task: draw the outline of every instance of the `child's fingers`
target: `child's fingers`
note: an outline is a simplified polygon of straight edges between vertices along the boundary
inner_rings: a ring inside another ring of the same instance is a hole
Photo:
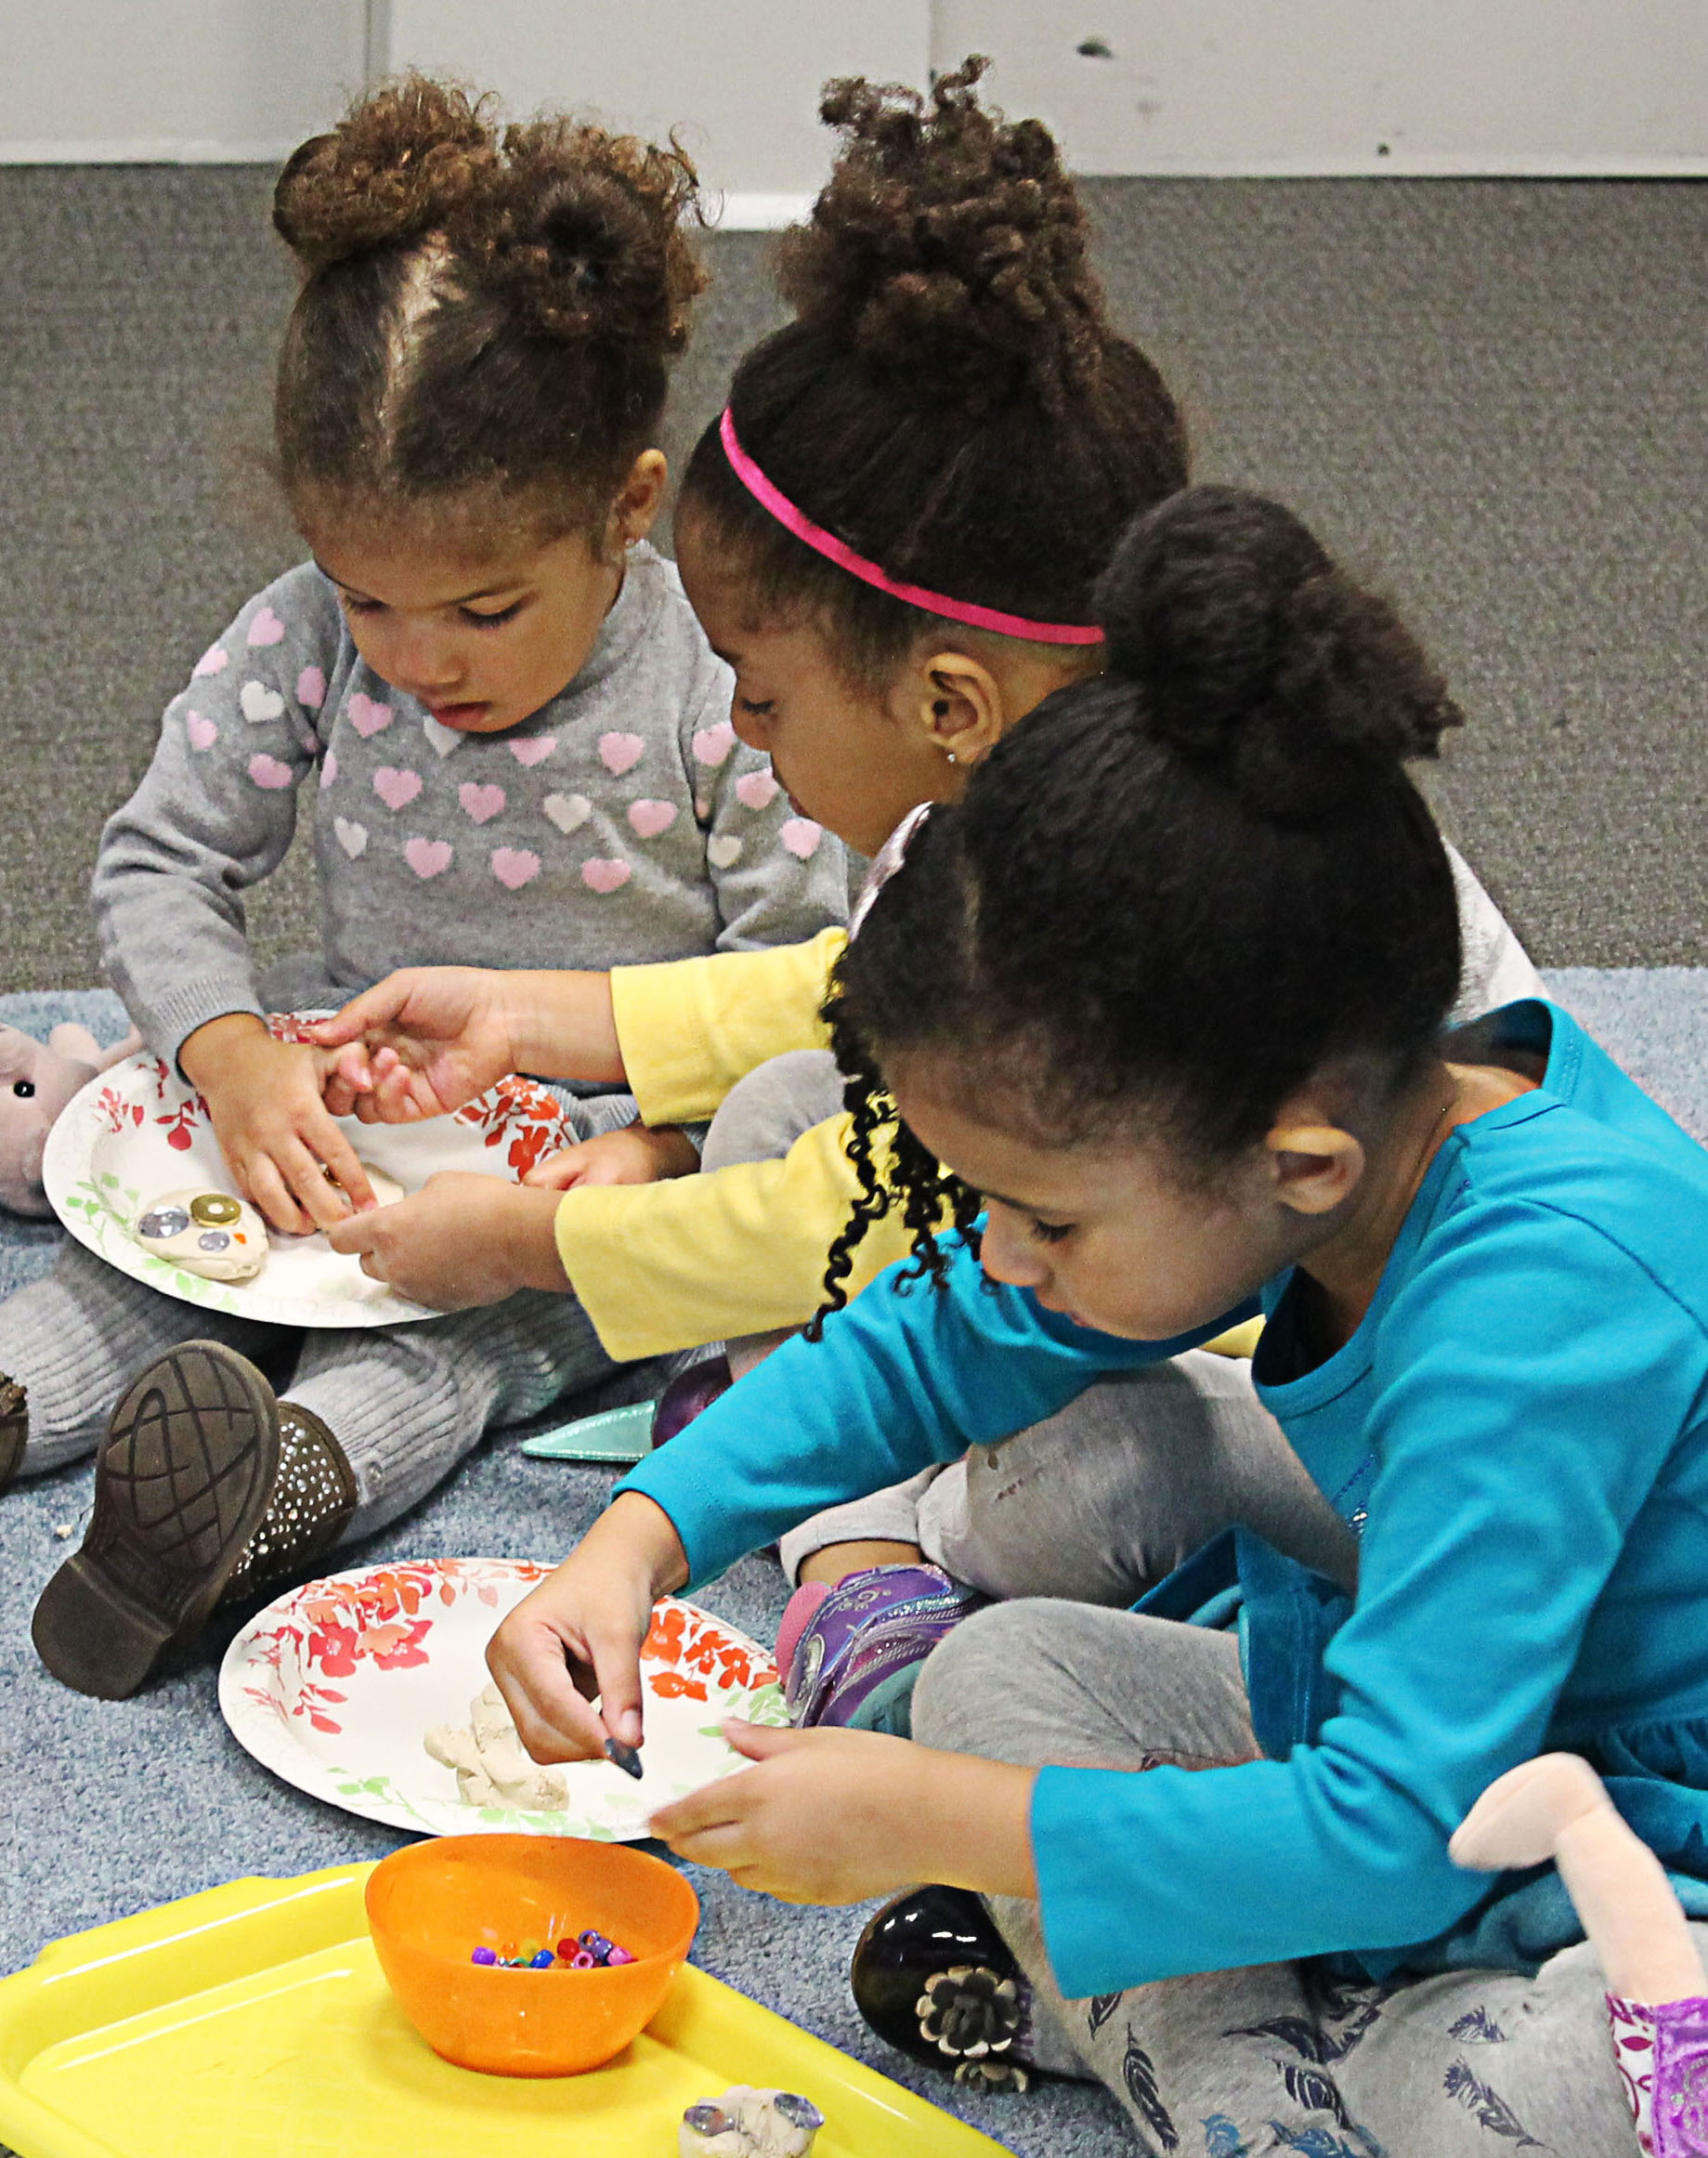
[[[313,1040],[332,1048],[355,1041],[364,1035],[390,1025],[407,1002],[412,983],[407,972],[398,972],[361,993],[330,1017],[311,1022],[307,1029]]]
[[[608,1728],[587,1697],[593,1681],[584,1668],[579,1672],[569,1660],[573,1650],[554,1628],[534,1623],[517,1635],[501,1634],[489,1644],[488,1665],[512,1713],[521,1742],[532,1759],[543,1762],[593,1759],[602,1755]]]
[[[346,1135],[329,1121],[324,1132],[316,1134],[315,1144],[325,1170],[330,1171],[349,1208],[359,1211],[372,1211],[378,1203],[364,1168]],[[342,1220],[346,1210],[341,1207],[333,1216],[333,1220]],[[320,1225],[332,1226],[330,1221]]]
[[[723,1734],[735,1750],[752,1761],[763,1760],[783,1753],[814,1747],[815,1741],[810,1733],[785,1726],[761,1726],[735,1718],[724,1720],[721,1727]]]
[[[676,1848],[681,1844],[722,1832],[732,1833],[748,1822],[756,1795],[752,1771],[720,1778],[660,1810],[651,1817],[649,1824],[654,1833]]]
[[[751,1868],[759,1864],[758,1855],[750,1849],[744,1824],[722,1824],[698,1831],[679,1830],[666,1824],[663,1813],[652,1816],[647,1824],[651,1834],[666,1843],[678,1857],[687,1862],[718,1868],[733,1874],[739,1868]]]
[[[248,1196],[271,1226],[286,1234],[299,1236],[308,1233],[313,1225],[298,1207],[277,1166],[268,1155],[258,1155],[250,1158],[247,1167]]]
[[[582,1149],[578,1145],[565,1148],[543,1158],[520,1180],[527,1186],[541,1189],[567,1190],[580,1181],[583,1172]]]

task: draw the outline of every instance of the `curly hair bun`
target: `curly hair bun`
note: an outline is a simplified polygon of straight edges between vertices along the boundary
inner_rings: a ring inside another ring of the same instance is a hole
[[[555,119],[510,128],[504,134],[504,167],[492,184],[487,214],[463,241],[468,259],[490,286],[502,292],[535,333],[564,342],[681,350],[687,339],[690,302],[708,281],[678,229],[685,213],[698,209],[698,177],[685,153]]]
[[[413,74],[359,99],[334,131],[306,140],[288,160],[275,187],[273,220],[278,231],[309,269],[363,254],[407,245],[455,216],[496,162],[496,137],[464,92]]]
[[[1388,603],[1347,578],[1297,517],[1273,501],[1233,488],[1198,485],[1176,495],[1131,524],[1098,584],[1095,612],[1106,630],[1109,667],[1141,687],[1144,728],[1194,763],[1216,766],[1254,811],[1282,822],[1322,817],[1410,758],[1436,755],[1443,732],[1463,722],[1442,679]]]
[[[976,402],[996,402],[1025,384],[1052,410],[1096,381],[1108,331],[1102,290],[1089,264],[1086,216],[1049,130],[1036,119],[1010,124],[979,105],[975,89],[989,62],[976,56],[935,83],[928,100],[910,89],[852,78],[829,83],[820,108],[822,120],[842,132],[845,145],[807,225],[789,234],[779,252],[779,283],[804,326],[850,341],[872,362],[926,391]]]

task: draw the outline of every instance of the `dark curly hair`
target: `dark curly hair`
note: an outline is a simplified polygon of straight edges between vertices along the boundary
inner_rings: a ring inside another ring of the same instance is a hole
[[[882,1079],[901,1059],[940,1057],[958,1095],[1046,1144],[1068,1144],[1114,1128],[1166,1137],[1187,1176],[1206,1183],[1270,1129],[1287,1095],[1331,1060],[1354,1059],[1378,1089],[1404,1087],[1435,1047],[1460,982],[1460,932],[1451,866],[1427,805],[1402,768],[1462,721],[1441,678],[1388,604],[1346,577],[1298,519],[1275,503],[1230,488],[1196,487],[1136,520],[1099,584],[1096,608],[1108,634],[1109,674],[1056,691],[975,770],[959,807],[933,809],[839,963],[826,1013],[855,1118],[861,1199],[829,1262],[827,1310],[838,1302],[865,1225],[902,1203],[920,1263],[940,1275],[933,1228],[971,1220],[974,1204],[900,1126],[891,1188],[880,1188],[871,1142],[896,1113]]]
[[[742,359],[729,398],[739,441],[770,479],[810,517],[899,580],[1031,619],[1087,624],[1095,580],[1129,517],[1185,484],[1188,453],[1183,422],[1154,364],[1108,322],[1103,292],[1089,262],[1087,214],[1048,130],[1036,119],[1011,123],[980,106],[975,88],[987,63],[976,58],[936,82],[929,96],[852,79],[828,85],[820,114],[845,137],[835,169],[806,223],[781,243],[777,278],[796,319]],[[719,557],[736,563],[772,619],[812,618],[823,624],[843,670],[854,681],[880,681],[915,644],[927,615],[838,569],[776,522],[734,477],[714,422],[697,445],[685,474],[680,518],[708,522]]]
[[[695,170],[684,153],[556,118],[501,129],[461,90],[413,74],[361,98],[334,131],[305,142],[285,164],[275,190],[274,223],[305,271],[280,360],[274,412],[280,472],[294,506],[362,500],[453,510],[459,497],[495,497],[512,520],[519,496],[547,530],[602,532],[610,504],[639,451],[651,444],[664,406],[669,362],[686,344],[690,303],[707,281],[680,228],[698,202]]]

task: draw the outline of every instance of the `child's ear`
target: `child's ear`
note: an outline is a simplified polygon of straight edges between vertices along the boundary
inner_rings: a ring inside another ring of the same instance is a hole
[[[669,478],[668,462],[661,451],[649,447],[637,456],[612,507],[615,535],[620,545],[633,544],[647,537],[663,504]]]
[[[919,725],[948,762],[967,768],[980,761],[1007,729],[1008,714],[1002,687],[989,669],[969,654],[945,649],[929,656],[912,674],[909,695]]]
[[[1331,1212],[1351,1195],[1361,1179],[1366,1163],[1361,1141],[1342,1128],[1324,1124],[1282,1124],[1271,1130],[1263,1142],[1269,1152],[1274,1196],[1283,1204],[1302,1214],[1314,1216]]]

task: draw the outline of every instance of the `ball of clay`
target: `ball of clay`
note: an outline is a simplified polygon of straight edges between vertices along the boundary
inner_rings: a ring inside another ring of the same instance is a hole
[[[269,1249],[265,1223],[256,1210],[233,1195],[190,1187],[162,1194],[141,1211],[132,1225],[131,1236],[141,1248],[188,1272],[216,1281],[236,1282],[255,1277],[267,1264]]]
[[[424,1746],[430,1758],[456,1772],[460,1798],[466,1804],[533,1811],[561,1811],[567,1806],[567,1786],[560,1771],[533,1761],[526,1753],[496,1686],[489,1685],[472,1703],[469,1727],[436,1726],[424,1733]]]
[[[737,2086],[716,2099],[700,2101],[685,2110],[679,2131],[679,2158],[807,2158],[825,2118],[815,2104],[799,2094],[770,2088]]]

